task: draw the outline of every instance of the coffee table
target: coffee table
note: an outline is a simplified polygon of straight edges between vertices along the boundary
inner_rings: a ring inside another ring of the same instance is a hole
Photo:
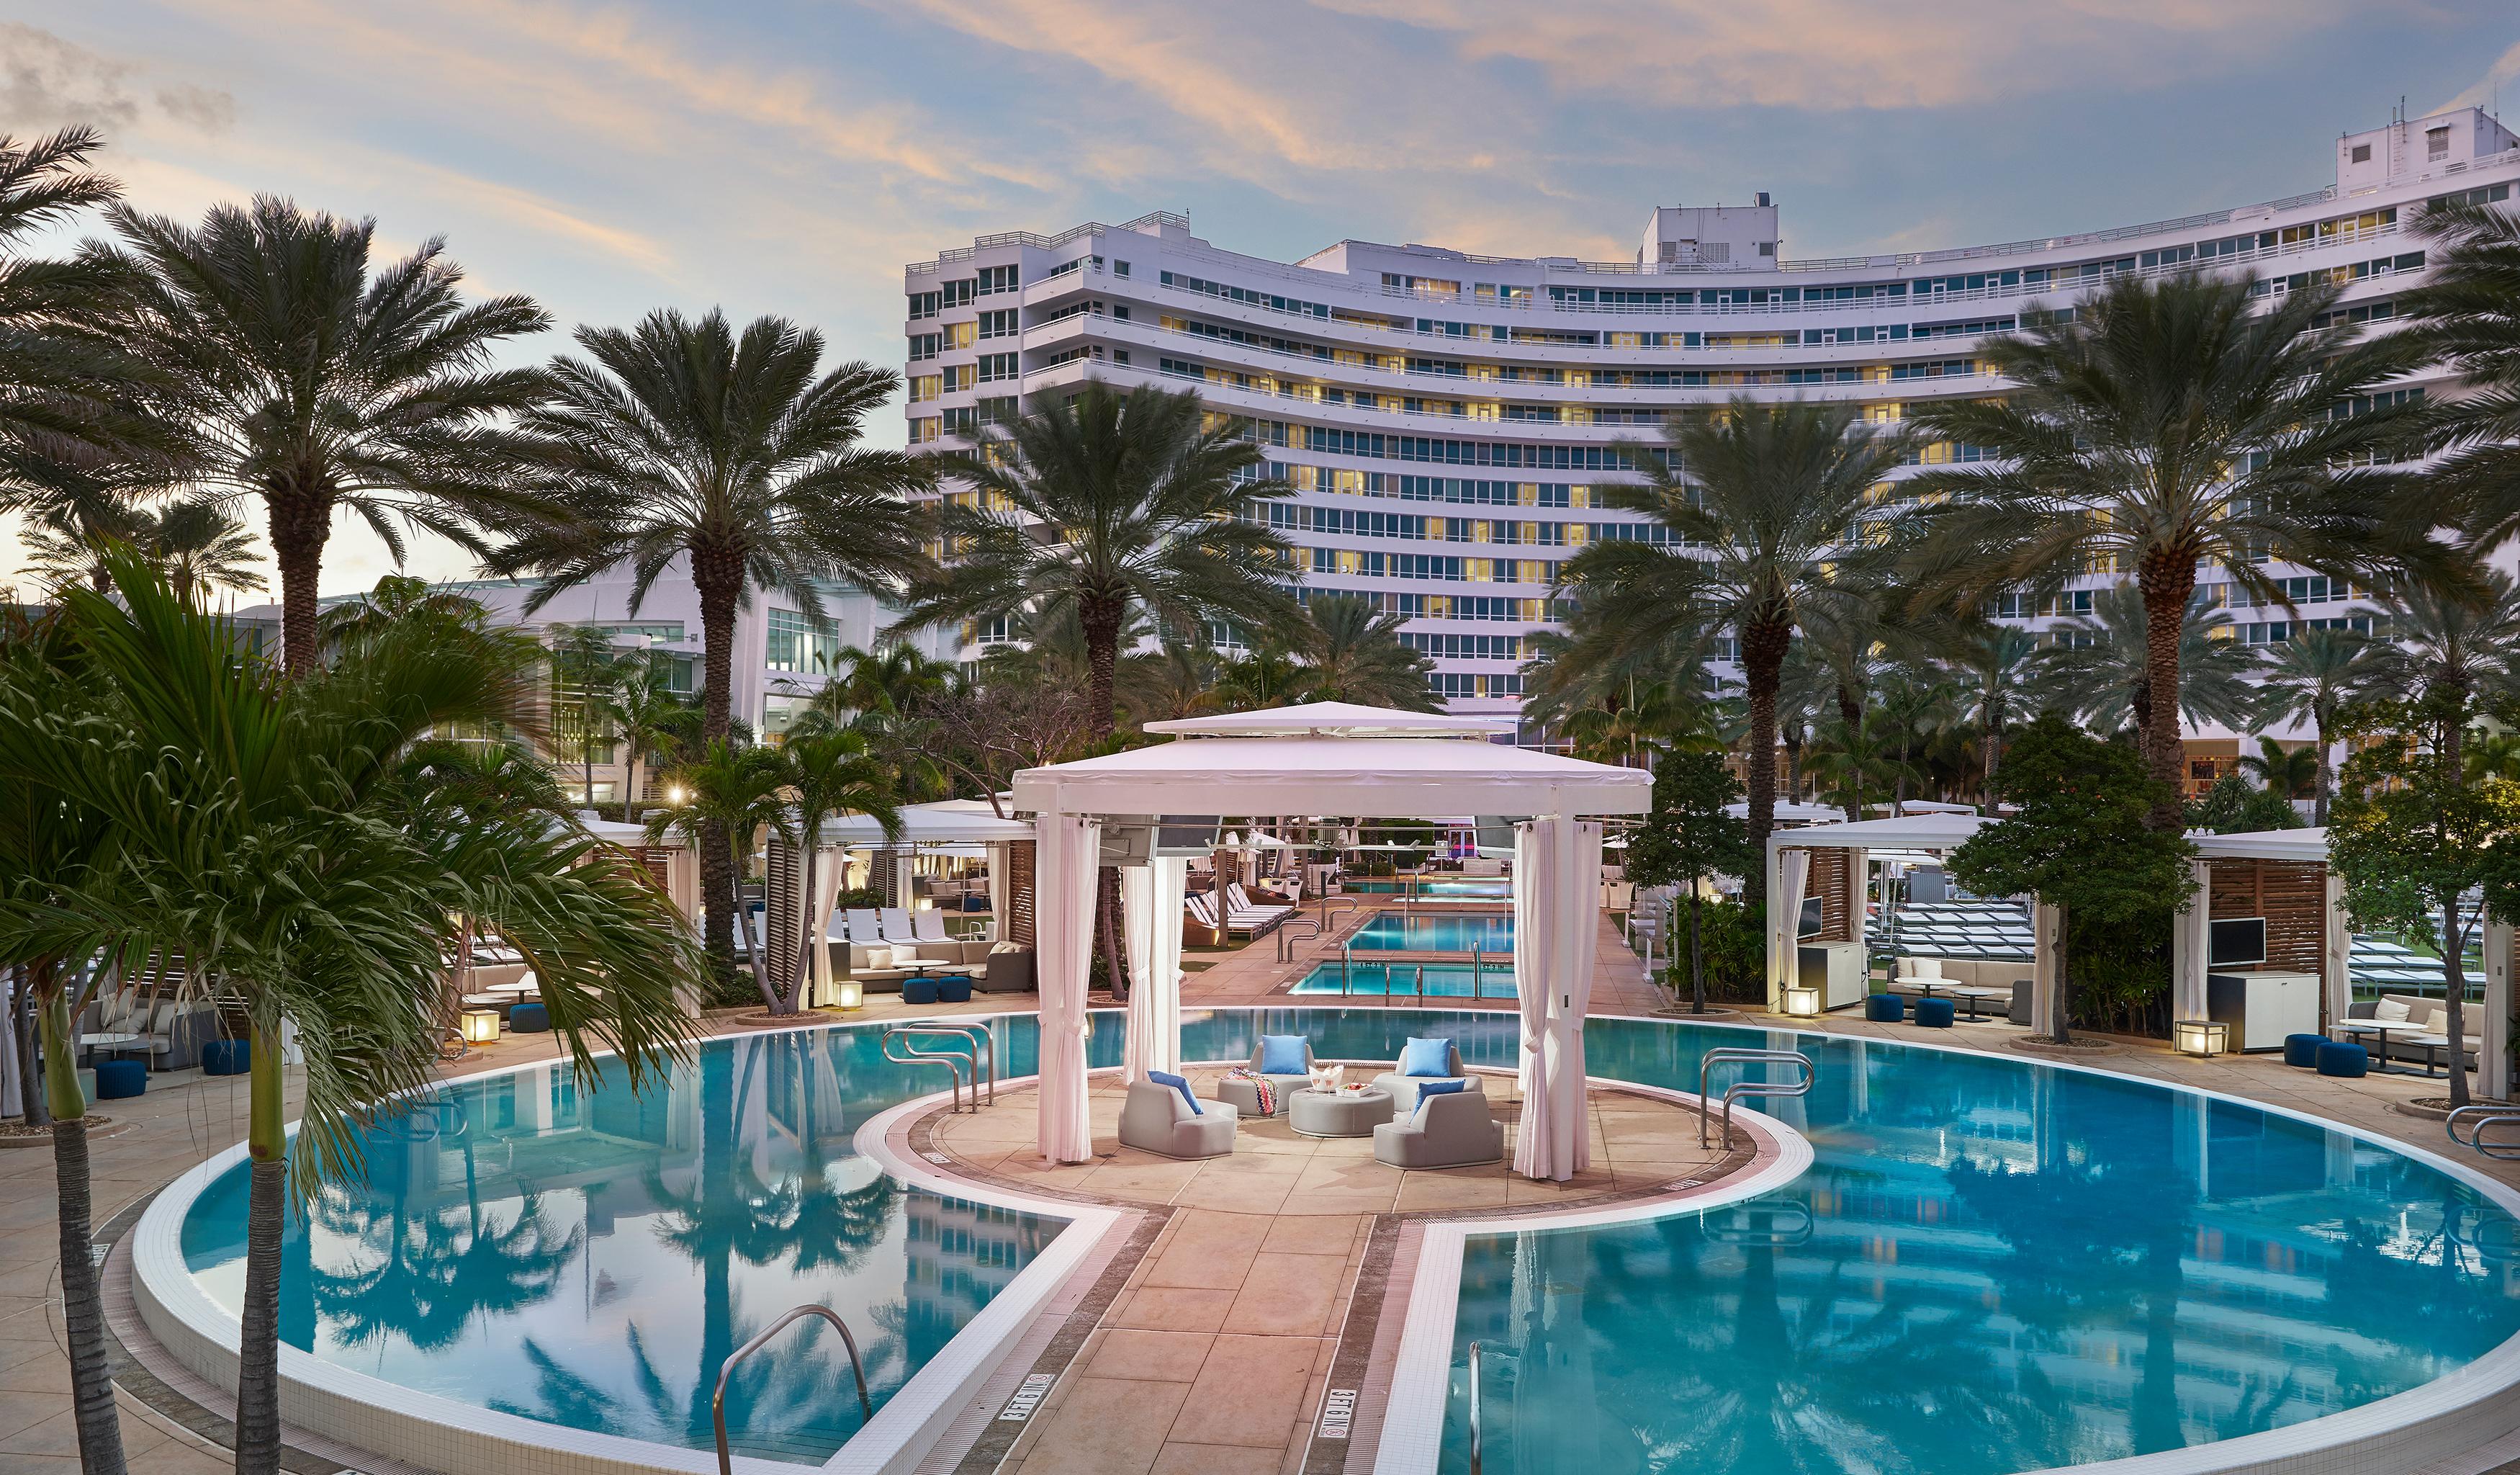
[[[1953,985],[1946,988],[1945,995],[1965,1001],[1968,1011],[1966,1018],[1973,1022],[1983,1018],[1980,1008],[1982,1002],[2001,1000],[2008,1008],[2012,993],[2011,990],[1978,985]]]
[[[106,1055],[115,1054],[135,1050],[146,1052],[151,1044],[148,1037],[134,1033],[116,1032],[84,1033],[78,1037],[78,1047]]]
[[[1325,1092],[1307,1088],[1288,1092],[1287,1119],[1290,1129],[1301,1135],[1324,1138],[1370,1137],[1374,1127],[1393,1120],[1394,1101],[1389,1091],[1374,1087],[1360,1091]]]
[[[2381,1041],[2377,1068],[2384,1074],[2415,1074],[2411,1067],[2400,1067],[2389,1059],[2388,1044],[2402,1038],[2417,1043],[2417,1037],[2429,1033],[2429,1026],[2409,1021],[2385,1021],[2358,1019],[2337,1022],[2335,1028],[2339,1034],[2347,1036],[2377,1036]],[[2428,1068],[2424,1074],[2430,1074],[2428,1053]]]

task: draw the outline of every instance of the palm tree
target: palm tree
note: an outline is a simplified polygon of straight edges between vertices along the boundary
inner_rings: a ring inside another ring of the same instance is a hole
[[[488,629],[488,611],[478,602],[457,591],[435,587],[424,579],[411,576],[389,575],[382,576],[368,594],[342,601],[323,611],[318,622],[319,640],[328,654],[335,654],[408,622],[442,622],[467,631],[483,632]]]
[[[483,917],[525,954],[579,1070],[593,1070],[599,1045],[617,1051],[640,1082],[688,1037],[676,991],[698,964],[659,888],[640,870],[544,815],[407,782],[404,756],[436,725],[462,720],[524,720],[531,669],[506,644],[447,639],[442,627],[413,624],[384,632],[335,668],[285,678],[261,662],[238,662],[235,626],[192,608],[138,559],[119,558],[112,571],[121,604],[84,589],[65,593],[60,673],[13,668],[0,682],[0,789],[22,786],[99,819],[111,831],[112,862],[86,866],[32,906],[22,891],[0,902],[0,956],[180,956],[205,992],[250,1019],[248,1248],[243,1299],[236,1449],[240,1472],[276,1471],[280,1450],[277,1369],[281,1230],[292,1175],[299,1192],[357,1170],[357,1134],[382,1101],[432,1079],[446,948],[462,916]],[[283,1027],[293,1027],[304,1100],[293,1152],[284,1127]]]
[[[1403,616],[1379,611],[1369,596],[1343,593],[1316,593],[1304,605],[1310,623],[1305,653],[1309,669],[1305,692],[1310,700],[1346,702],[1412,711],[1434,711],[1440,705],[1429,686],[1434,661],[1402,640]]]
[[[812,915],[820,852],[818,838],[826,819],[860,811],[878,820],[888,844],[898,839],[900,822],[886,764],[870,755],[865,737],[851,730],[827,727],[819,722],[791,730],[779,752],[792,811],[795,844],[803,854],[803,906],[790,986],[784,997],[768,991],[773,1015],[795,1014],[800,1008],[809,972],[807,950],[824,918]]]
[[[2254,726],[2260,701],[2254,679],[2263,663],[2257,649],[2228,637],[2230,615],[2208,604],[2203,593],[2191,595],[2179,632],[2180,705],[2174,714],[2155,701],[2153,683],[2159,668],[2150,647],[2150,618],[2139,592],[2120,585],[2095,593],[2092,616],[2061,622],[2051,629],[2057,643],[2040,651],[2035,661],[2038,681],[2050,695],[2050,703],[2099,734],[2111,734],[2132,722],[2143,752],[2160,726],[2177,733],[2182,719],[2190,725],[2217,723],[2239,731]]]
[[[1257,631],[1287,631],[1302,624],[1302,614],[1285,590],[1294,576],[1291,545],[1267,526],[1264,503],[1290,490],[1279,482],[1247,479],[1264,461],[1263,450],[1238,422],[1210,426],[1198,394],[1142,386],[1124,392],[1091,378],[1075,392],[1037,398],[1010,427],[983,431],[971,448],[937,457],[939,474],[966,482],[977,495],[949,498],[942,525],[951,556],[940,576],[915,591],[903,626],[1072,611],[1084,636],[1091,733],[1097,744],[1112,736],[1122,629],[1141,611],[1177,633],[1224,619]]]
[[[2447,503],[2435,514],[2439,524],[2462,530],[2470,549],[2498,547],[2520,529],[2520,222],[2505,208],[2447,203],[2431,207],[2414,223],[2415,232],[2430,241],[2424,285],[2399,297],[2399,311],[2419,323],[2411,337],[2457,372],[2466,389],[2454,401],[2435,407],[2437,444],[2452,452],[2435,467],[2431,478]]]
[[[435,533],[483,554],[488,527],[549,516],[548,506],[522,490],[517,446],[500,422],[535,402],[543,380],[534,370],[488,367],[505,342],[548,327],[548,316],[528,299],[509,295],[468,304],[456,291],[463,274],[434,237],[401,260],[372,264],[374,220],[347,221],[260,196],[248,207],[213,207],[198,229],[116,206],[108,212],[121,245],[109,258],[130,276],[129,300],[113,329],[152,372],[181,461],[167,477],[219,504],[260,498],[280,582],[284,662],[293,675],[312,670],[321,655],[317,599],[325,550],[338,517],[349,512],[375,531],[399,561],[405,526]]]
[[[65,261],[28,257],[15,250],[22,239],[116,201],[120,189],[112,178],[89,166],[104,140],[93,127],[75,126],[26,141],[0,133],[0,511],[29,504],[52,507],[66,526],[81,531],[90,521],[111,522],[120,506],[108,487],[56,480],[82,468],[62,463],[79,448],[129,449],[124,433],[133,430],[116,402],[139,369],[98,329],[118,282],[110,264],[90,255]]]
[[[782,794],[787,779],[778,752],[718,739],[681,761],[668,774],[667,803],[652,808],[645,823],[652,839],[675,833],[699,852],[704,872],[713,865],[728,877],[725,946],[713,938],[707,949],[717,996],[722,998],[734,989],[732,939],[734,886],[756,836],[765,829],[785,834],[788,811]],[[769,1007],[776,1010],[778,1001],[769,986],[761,941],[747,937],[745,949],[755,984]]]
[[[887,400],[899,383],[892,372],[859,361],[822,370],[823,337],[774,315],[756,319],[739,334],[718,309],[695,320],[662,308],[628,330],[583,326],[575,336],[586,357],[561,357],[550,369],[551,398],[522,418],[575,516],[511,546],[503,560],[549,576],[526,605],[531,613],[564,590],[626,563],[635,575],[629,610],[635,615],[652,584],[678,561],[687,569],[698,598],[703,648],[703,741],[718,744],[731,732],[735,620],[753,589],[790,599],[813,625],[827,626],[823,591],[835,579],[889,591],[925,568],[926,521],[908,498],[931,480],[922,460],[860,444],[865,418]],[[724,977],[732,975],[735,870],[728,865],[729,836],[713,832],[701,846],[707,944]]]
[[[2421,351],[2398,337],[2361,341],[2359,325],[2325,322],[2340,289],[2312,286],[2260,304],[2253,278],[2188,274],[2160,279],[2124,275],[2079,301],[2072,313],[2031,316],[2025,331],[1982,343],[1980,360],[2013,384],[2002,397],[1930,401],[1915,416],[1924,435],[1993,459],[1929,470],[1907,485],[1927,499],[1905,520],[1919,533],[1914,575],[1920,597],[1973,606],[2008,589],[2049,589],[2092,567],[2132,576],[2142,604],[2151,707],[2169,716],[2144,730],[2148,765],[2164,786],[2150,820],[2155,829],[2179,829],[2184,760],[2176,714],[2185,710],[2181,635],[2200,564],[2213,559],[2257,602],[2292,606],[2262,561],[2269,558],[2369,583],[2393,572],[2448,568],[2448,550],[2428,539],[2429,519],[2401,515],[2401,474],[2376,464],[2396,458],[2421,407],[2377,392],[2422,359]]]
[[[642,661],[638,669],[608,698],[605,718],[614,729],[625,748],[625,778],[622,793],[622,822],[632,823],[643,760],[652,757],[669,757],[679,751],[682,735],[698,714],[696,706],[687,698],[670,690],[660,678],[659,663]]]
[[[2473,599],[2432,582],[2417,582],[2401,590],[2391,604],[2390,629],[2403,654],[2393,665],[2392,694],[2403,700],[2424,703],[2439,715],[2436,737],[2449,774],[2463,773],[2461,746],[2476,704],[2505,697],[2520,689],[2520,587],[2498,570],[2483,574],[2483,597]]]
[[[2314,729],[2316,746],[2315,824],[2325,825],[2336,782],[2332,755],[2346,710],[2389,681],[2401,660],[2395,646],[2348,628],[2295,628],[2286,640],[2273,645],[2258,678],[2265,701],[2264,718],[2271,722],[2306,721]]]
[[[2238,769],[2255,777],[2264,790],[2289,800],[2317,797],[2323,763],[2320,755],[2307,748],[2287,749],[2273,739],[2260,735],[2258,755],[2241,755],[2236,761]]]
[[[1226,697],[1221,687],[1226,673],[1226,663],[1205,639],[1167,639],[1154,651],[1125,657],[1116,678],[1120,700],[1138,722],[1186,718],[1214,711]]]
[[[2018,626],[1981,621],[1965,627],[1965,632],[1955,641],[1954,662],[1969,677],[1969,699],[1981,741],[1980,794],[1987,805],[1993,806],[1992,779],[2000,761],[2004,735],[2016,714],[2027,705],[2026,690],[2033,676],[2038,645],[2032,634]]]
[[[120,544],[133,547],[165,572],[181,596],[204,602],[212,589],[260,590],[265,581],[252,566],[261,561],[247,527],[204,499],[174,501],[156,513],[142,508],[119,508],[110,526],[100,521],[73,527],[74,510],[58,506],[42,508],[30,519],[22,534],[29,569],[56,584],[80,582],[99,588],[107,579],[105,550]]]
[[[1893,780],[1893,803],[1905,804],[1910,781],[1927,782],[1921,762],[1936,740],[1959,724],[1960,690],[1931,666],[1902,664],[1886,668],[1878,679],[1874,707],[1865,717],[1864,726],[1877,728],[1894,763],[1883,770]]]
[[[613,701],[623,686],[628,671],[608,630],[596,623],[554,625],[547,630],[551,707],[562,745],[573,746],[582,770],[581,803],[591,810],[596,804],[593,770],[599,744],[608,750],[615,736],[607,728]],[[566,745],[567,730],[574,728],[575,744]],[[556,751],[555,759],[571,756]]]
[[[1645,476],[1642,484],[1596,488],[1607,505],[1649,515],[1674,534],[1670,544],[1621,540],[1594,543],[1565,564],[1560,578],[1598,608],[1592,644],[1600,658],[1614,661],[1640,647],[1707,652],[1729,631],[1737,642],[1750,705],[1748,820],[1752,845],[1764,848],[1774,822],[1778,688],[1787,649],[1805,622],[1839,612],[1857,599],[1852,574],[1867,558],[1858,528],[1878,483],[1907,458],[1907,440],[1899,431],[1860,424],[1851,406],[1806,402],[1761,403],[1742,395],[1716,414],[1676,417],[1666,422],[1667,457],[1626,441],[1622,449]]]

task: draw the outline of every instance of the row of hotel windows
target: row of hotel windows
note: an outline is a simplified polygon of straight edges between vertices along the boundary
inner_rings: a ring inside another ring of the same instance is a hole
[[[1168,356],[1156,360],[1160,374],[1275,397],[1390,413],[1429,414],[1464,420],[1581,425],[1658,425],[1667,415],[1666,407],[1532,404],[1395,395],[1229,368]],[[1615,388],[1731,388],[1904,382],[1993,374],[1974,358],[1856,367],[1680,371],[1629,374],[1595,372],[1573,383]],[[950,366],[941,389],[968,388],[974,381],[968,365],[958,377]],[[1089,353],[1083,346],[1050,355],[1040,366],[1046,369]],[[914,375],[913,402],[934,386]],[[1124,350],[1113,355],[1124,366],[1130,359]],[[1090,355],[1099,360],[1102,349],[1095,346]]]
[[[1757,332],[1714,333],[1694,331],[1658,333],[1550,329],[1419,318],[1413,320],[1416,334],[1505,343],[1613,348],[1678,348],[1698,349],[1780,348],[1801,346],[1927,340],[2013,331],[2018,325],[2017,316],[2007,316],[1929,322]]]
[[[1328,575],[1483,583],[1554,584],[1560,565],[1555,561],[1472,558],[1325,547],[1298,547],[1294,550],[1298,572]]]
[[[2071,589],[2041,597],[2020,591],[2002,595],[1987,604],[1986,613],[1993,619],[2020,619],[2054,617],[2089,617],[2095,612],[2096,589]],[[2322,576],[2305,576],[2272,580],[2295,605],[2379,597],[2372,589]],[[2197,590],[2206,608],[2251,609],[2280,607],[2274,599],[2256,596],[2235,582],[2218,580],[2198,584]],[[2334,621],[2309,621],[2313,627],[2328,627]],[[2357,628],[2369,629],[2368,619]]]
[[[1267,525],[1281,530],[1330,535],[1533,546],[1581,546],[1598,541],[1628,540],[1666,545],[1680,541],[1665,525],[1644,522],[1608,524],[1429,517],[1273,501],[1267,505]]]

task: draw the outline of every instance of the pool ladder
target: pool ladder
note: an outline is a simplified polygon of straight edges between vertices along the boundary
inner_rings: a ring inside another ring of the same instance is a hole
[[[925,1023],[909,1022],[886,1025],[878,1046],[886,1059],[901,1064],[941,1064],[952,1074],[953,1111],[977,1110],[981,1104],[982,1061],[985,1052],[989,1103],[994,1104],[995,1065],[994,1040],[983,1026],[933,1022]],[[963,1048],[927,1048],[921,1040],[934,1040],[943,1036],[962,1042]],[[963,1101],[967,1080],[971,1098],[968,1109]],[[893,1045],[898,1038],[905,1053],[895,1054]]]
[[[1422,1007],[1425,998],[1424,982],[1425,962],[1413,963],[1385,962],[1384,989],[1380,995],[1387,1002],[1397,994],[1393,985],[1398,970],[1404,967],[1411,969],[1413,978],[1413,996],[1417,1006]],[[1474,1001],[1483,998],[1484,952],[1481,948],[1470,951],[1472,991],[1469,997]],[[1352,946],[1342,944],[1340,958],[1340,995],[1346,998],[1351,992]]]
[[[791,1323],[808,1315],[819,1315],[836,1330],[849,1356],[864,1421],[872,1420],[872,1408],[859,1349],[842,1317],[824,1305],[808,1303],[791,1309],[723,1361],[712,1397],[712,1415],[719,1475],[732,1475],[731,1456],[725,1419],[724,1404],[728,1383],[737,1365]]]
[[[1467,1424],[1469,1437],[1468,1475],[1482,1475],[1483,1436],[1481,1413],[1481,1377],[1482,1344],[1474,1340],[1469,1344],[1467,1373]]]
[[[1807,1095],[1816,1080],[1816,1067],[1809,1056],[1792,1050],[1730,1047],[1710,1050],[1702,1057],[1698,1100],[1699,1127],[1698,1139],[1701,1147],[1708,1146],[1709,1114],[1707,1096],[1710,1073],[1718,1064],[1791,1063],[1800,1066],[1800,1080],[1791,1083],[1745,1079],[1732,1083],[1722,1096],[1723,1146],[1729,1150],[1732,1144],[1732,1120],[1734,1101],[1740,1097],[1783,1097]]]
[[[1310,938],[1317,940],[1324,934],[1321,922],[1313,918],[1296,916],[1285,919],[1276,931],[1278,952],[1277,961],[1281,963],[1293,962],[1293,951],[1291,945],[1296,936],[1288,929],[1300,925],[1313,927]]]
[[[2520,1127],[2520,1109],[2507,1105],[2472,1105],[2453,1109],[2445,1121],[2446,1130],[2452,1140],[2487,1157],[2501,1160],[2520,1159],[2520,1142],[2501,1142],[2490,1145],[2483,1140],[2486,1129],[2498,1127]],[[2469,1129],[2463,1136],[2461,1129],[2463,1124]]]

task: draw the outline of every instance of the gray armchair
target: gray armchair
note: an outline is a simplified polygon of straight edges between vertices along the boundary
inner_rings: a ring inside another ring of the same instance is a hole
[[[1175,1159],[1198,1159],[1231,1154],[1235,1146],[1238,1112],[1231,1102],[1201,1100],[1196,1114],[1179,1089],[1145,1080],[1129,1084],[1117,1128],[1121,1144]]]
[[[1262,1071],[1264,1045],[1255,1044],[1248,1063],[1249,1070],[1271,1083],[1276,1089],[1276,1110],[1273,1115],[1282,1117],[1287,1114],[1292,1093],[1308,1086],[1315,1057],[1308,1039],[1304,1045],[1305,1074],[1270,1074]],[[1248,1082],[1228,1079],[1218,1083],[1218,1092],[1246,1116],[1258,1117],[1258,1093]]]
[[[1436,1169],[1490,1163],[1503,1157],[1503,1127],[1494,1120],[1486,1096],[1476,1089],[1428,1096],[1411,1115],[1373,1128],[1373,1157],[1386,1165],[1404,1169]]]
[[[1035,954],[1032,949],[1009,944],[990,945],[973,943],[966,945],[966,957],[976,964],[971,970],[978,989],[985,992],[1024,992],[1035,989]],[[974,958],[974,949],[984,949]]]
[[[1448,1046],[1448,1076],[1439,1078],[1403,1076],[1396,1070],[1378,1075],[1372,1081],[1373,1085],[1388,1092],[1393,1097],[1395,1116],[1406,1117],[1418,1104],[1419,1085],[1429,1081],[1457,1079],[1467,1081],[1469,1093],[1483,1093],[1483,1084],[1480,1078],[1467,1072],[1458,1045]]]

